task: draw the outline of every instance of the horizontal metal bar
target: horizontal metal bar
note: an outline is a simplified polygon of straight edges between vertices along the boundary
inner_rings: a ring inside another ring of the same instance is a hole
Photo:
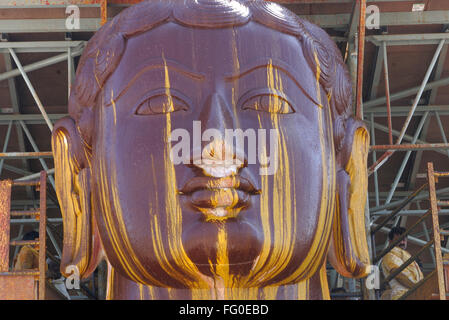
[[[100,0],[6,0],[6,3],[1,5],[0,7],[9,8],[16,8],[31,7],[29,8],[40,7],[50,8],[55,7],[66,6],[70,4],[75,4],[78,6],[97,6],[100,4]],[[274,2],[284,4],[316,4],[339,3],[352,3],[354,0],[270,0],[270,2]],[[130,4],[139,2],[139,0],[108,0],[108,5],[116,5],[129,6]],[[408,1],[410,0],[367,0],[367,2],[401,2]]]
[[[5,125],[7,124],[11,121],[23,121],[27,124],[45,124],[45,120],[42,115],[43,114],[0,114],[0,125]],[[64,117],[68,116],[68,114],[48,114],[49,119],[53,121],[56,121]]]
[[[28,210],[26,211],[11,211],[10,214],[12,216],[38,216],[40,214],[40,210]]]
[[[85,45],[88,41],[32,41],[28,42],[0,42],[0,53],[9,53],[8,49],[11,48],[17,53],[47,52],[67,52],[67,48],[79,48],[79,49]]]
[[[386,133],[388,133],[388,128],[385,126],[378,124],[380,123],[374,122],[374,128],[382,131]],[[403,139],[409,141],[414,141],[414,137],[410,136],[406,134]],[[447,157],[448,156],[447,152],[442,150],[436,149],[434,151],[444,155]],[[417,138],[415,142],[416,142],[420,144],[428,144],[428,142],[423,140],[418,139]],[[393,129],[392,132],[394,136],[399,136],[400,132],[396,130]],[[371,124],[371,123],[367,121],[365,121],[369,127]]]
[[[39,185],[40,182],[38,181],[13,181],[13,186],[35,186]]]
[[[442,172],[434,171],[434,176],[439,177],[449,177],[449,172]]]
[[[93,32],[99,29],[101,25],[101,18],[80,18],[80,29],[66,29],[66,19],[8,19],[0,20],[0,30],[5,33],[22,33],[45,32]],[[449,11],[442,10],[440,11],[407,12],[383,12],[380,16],[380,26],[414,25],[427,24],[446,24],[449,19]],[[299,15],[300,17],[308,20],[324,28],[331,28],[348,27],[350,23],[351,13],[344,13],[342,14],[306,15]]]
[[[28,73],[29,72],[43,68],[54,64],[67,61],[68,54],[60,54],[55,56],[24,66],[23,65],[23,70]],[[0,74],[0,81],[5,80],[12,78],[21,74],[19,69],[15,69]],[[82,50],[74,50],[71,54],[72,57],[76,57],[82,54]],[[1,26],[0,28],[1,31]],[[0,24],[1,25],[1,21]]]
[[[2,33],[52,33],[57,32],[61,33],[72,32],[96,32],[101,26],[101,18],[80,18],[80,29],[68,29],[66,25],[66,19],[4,19],[0,20],[0,29]]]
[[[14,271],[10,272],[0,272],[0,276],[38,276],[40,275],[39,271]]]
[[[28,218],[25,218],[21,219],[11,219],[10,222],[12,224],[22,224],[35,223],[39,223],[40,221],[36,219]],[[63,223],[62,218],[47,218],[47,223]]]
[[[35,179],[39,177],[40,177],[40,172],[38,173],[33,174],[23,177],[19,178],[15,180],[14,179],[14,183],[19,183],[23,181],[23,182],[29,180]],[[45,170],[47,172],[47,176],[48,175],[54,174],[55,170],[54,167],[53,169]]]
[[[380,26],[416,25],[433,24],[446,24],[449,20],[449,11],[445,10],[439,11],[406,12],[382,12],[380,15]],[[347,27],[350,23],[350,13],[344,13],[342,14],[334,14],[312,15],[299,15],[300,17],[308,20],[324,28],[330,28]]]
[[[13,246],[33,245],[37,245],[39,244],[39,240],[18,240],[14,241],[10,241],[10,245]]]
[[[402,210],[396,215],[399,216],[420,216],[428,211],[426,210]],[[388,210],[384,210],[386,211],[381,211],[375,212],[371,214],[371,217],[376,216],[386,216],[392,213],[394,211]],[[449,209],[440,209],[438,215],[441,216],[445,216],[449,215]]]
[[[98,4],[102,1],[100,0],[5,0],[3,5],[6,6],[12,7],[33,6],[40,6],[51,7],[55,5],[81,5],[94,4]]]
[[[51,158],[53,157],[52,152],[10,152],[6,153],[0,153],[0,159],[4,158],[7,159],[21,159],[40,158]]]
[[[55,4],[51,5],[45,4],[36,4],[28,3],[30,4],[18,5],[14,5],[16,4],[10,5],[0,4],[0,9],[18,9],[16,10],[25,9],[58,9],[62,8],[66,9],[68,5],[69,4]],[[99,8],[101,4],[75,4],[80,8]]]
[[[416,116],[422,116],[426,112],[437,112],[441,115],[449,115],[449,105],[422,105],[416,107],[414,114]],[[387,117],[387,110],[386,106],[379,106],[377,107],[372,107],[364,111],[365,114],[374,114],[375,117]],[[391,106],[391,116],[396,117],[407,116],[411,106]],[[0,120],[1,122],[1,115]]]
[[[449,144],[443,143],[435,143],[433,144],[411,144],[389,145],[379,145],[371,146],[369,151],[390,150],[404,151],[425,150],[448,149],[449,149]]]
[[[384,41],[387,46],[408,45],[426,45],[439,44],[440,40],[444,39],[449,41],[449,33],[427,33],[425,34],[410,34],[388,35],[377,35],[367,36],[365,40],[369,41],[378,46],[381,46]]]

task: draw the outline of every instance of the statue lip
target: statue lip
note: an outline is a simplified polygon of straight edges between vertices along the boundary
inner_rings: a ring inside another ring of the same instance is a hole
[[[232,189],[239,190],[252,195],[260,193],[248,179],[236,175],[232,176],[224,177],[221,178],[211,177],[196,177],[189,179],[180,191],[179,189],[179,193],[185,195],[191,194],[199,190],[205,190]]]
[[[250,205],[250,195],[255,195],[260,193],[248,179],[237,176],[231,176],[222,178],[202,177],[195,177],[189,180],[179,192],[179,194],[188,196],[190,202],[199,212],[203,213],[208,221],[226,219],[236,217],[240,211]]]

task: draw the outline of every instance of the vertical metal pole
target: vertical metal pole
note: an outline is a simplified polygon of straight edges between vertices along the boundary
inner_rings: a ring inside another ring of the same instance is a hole
[[[445,287],[444,278],[442,257],[441,250],[440,233],[438,217],[438,210],[436,194],[435,183],[435,179],[433,163],[429,161],[428,166],[428,170],[427,174],[429,183],[429,198],[431,210],[433,229],[434,246],[436,262],[436,268],[438,279],[439,296],[440,300],[446,300],[445,293]]]
[[[357,81],[356,104],[356,115],[357,119],[363,120],[363,111],[362,107],[363,101],[363,77],[364,59],[365,37],[365,30],[366,8],[366,0],[357,0],[360,4],[359,26],[358,29],[358,44],[357,77]]]
[[[389,134],[389,144],[392,145],[393,143],[392,129],[391,108],[390,96],[389,81],[388,63],[387,56],[386,42],[384,40],[382,43],[382,47],[384,59],[384,72],[385,90],[387,102],[387,115]]]
[[[41,172],[39,187],[40,197],[40,204],[39,227],[39,300],[45,300],[45,289],[46,267],[46,206],[47,208],[46,199],[46,186],[47,175],[45,171]]]
[[[107,21],[107,0],[101,0],[101,25],[104,25]]]
[[[53,125],[46,112],[36,92],[23,68],[21,63],[14,51],[10,48],[8,48],[8,49],[16,64],[34,99],[46,122],[51,132],[53,129]]]
[[[0,182],[0,231],[1,229],[0,238],[0,272],[8,272],[8,268],[10,253],[9,255],[10,243],[10,215],[11,193],[11,188],[12,184],[11,180],[4,180]]]
[[[10,121],[8,127],[4,143],[4,146],[2,152],[5,153],[6,153],[9,142],[11,131],[13,123],[13,121]],[[0,161],[0,177],[2,171],[4,162],[4,158],[3,157]]]
[[[68,76],[68,82],[67,86],[68,90],[68,100],[70,97],[71,88],[72,80],[72,62],[71,51],[71,47],[68,47],[67,50],[68,55],[67,58],[67,62],[68,70],[67,68]]]
[[[374,178],[375,196],[376,206],[379,206],[380,204],[379,196],[378,177],[377,171],[375,171],[374,174]],[[372,145],[375,145],[375,136],[374,119],[374,115],[372,112],[370,116],[371,120],[371,127],[370,129],[371,133],[371,137]],[[373,163],[376,163],[376,159],[377,155],[376,151],[373,151],[372,153]]]

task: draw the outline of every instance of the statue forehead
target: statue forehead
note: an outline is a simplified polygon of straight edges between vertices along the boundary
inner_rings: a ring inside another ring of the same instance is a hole
[[[213,75],[227,78],[259,69],[258,71],[267,74],[267,69],[272,70],[274,74],[287,73],[290,78],[294,79],[315,102],[319,99],[315,98],[317,94],[316,81],[311,81],[316,78],[316,72],[310,67],[305,58],[300,40],[294,36],[277,31],[252,21],[242,26],[236,26],[232,28],[194,28],[184,26],[171,22],[163,24],[140,35],[130,38],[127,43],[126,49],[118,66],[111,78],[117,90],[128,85],[130,80],[139,72],[143,72],[144,68],[152,65],[160,67],[168,66],[171,71],[184,71],[194,77],[202,77],[207,78]]]

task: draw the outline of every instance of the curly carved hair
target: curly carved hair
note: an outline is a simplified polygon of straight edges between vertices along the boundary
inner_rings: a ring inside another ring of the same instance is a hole
[[[352,91],[351,80],[340,53],[335,44],[325,31],[313,24],[300,18],[296,15],[278,4],[261,0],[149,0],[125,9],[118,15],[98,30],[88,43],[79,63],[76,80],[69,102],[69,113],[75,121],[85,143],[91,146],[90,122],[92,118],[92,109],[95,105],[98,94],[108,78],[114,71],[118,65],[126,46],[127,39],[146,32],[163,23],[172,22],[191,27],[214,28],[224,28],[244,25],[250,21],[254,21],[275,30],[295,36],[301,43],[305,57],[312,70],[317,70],[315,55],[320,62],[320,82],[330,99],[331,110],[333,122],[334,141],[336,152],[340,151],[344,137],[346,121],[352,113]]]

